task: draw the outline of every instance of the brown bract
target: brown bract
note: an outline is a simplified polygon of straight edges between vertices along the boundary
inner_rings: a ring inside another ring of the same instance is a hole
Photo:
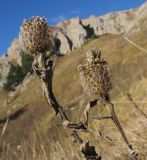
[[[33,54],[35,53],[35,54],[39,52],[43,53],[44,52],[48,50],[49,50],[50,46],[50,39],[51,33],[50,33],[47,21],[44,17],[33,17],[28,21],[29,20],[24,20],[21,28],[20,37],[21,43],[22,43],[24,48],[28,51]]]
[[[94,99],[101,98],[108,93],[108,92],[112,87],[112,83],[111,79],[107,62],[105,60],[101,59],[101,57],[100,53],[102,53],[95,50],[90,50],[92,51],[88,51],[88,56],[91,52],[91,54],[94,54],[95,58],[90,60],[88,59],[87,63],[85,64],[80,65],[79,67],[81,82],[85,92],[87,93],[90,98]],[[96,55],[97,52],[99,55]],[[92,55],[91,56],[92,58]]]

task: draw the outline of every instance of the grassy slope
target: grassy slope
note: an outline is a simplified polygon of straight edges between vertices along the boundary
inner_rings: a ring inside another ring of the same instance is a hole
[[[79,121],[81,117],[83,109],[86,104],[87,100],[83,94],[81,86],[79,82],[79,76],[77,70],[77,65],[83,61],[85,57],[85,51],[93,47],[101,47],[104,53],[103,57],[107,58],[109,62],[114,82],[114,88],[111,94],[113,100],[116,104],[116,112],[131,142],[135,146],[137,151],[145,158],[145,136],[145,119],[142,114],[135,110],[131,102],[127,102],[126,92],[130,92],[132,96],[135,100],[146,100],[146,87],[147,81],[146,77],[147,75],[145,61],[147,57],[146,55],[126,42],[121,36],[115,35],[105,35],[97,39],[90,41],[80,48],[73,51],[70,56],[60,57],[57,62],[54,78],[54,90],[58,100],[65,109],[72,121]],[[41,82],[34,75],[31,80],[22,91],[18,90],[14,95],[15,99],[9,98],[7,105],[5,100],[7,99],[1,98],[2,105],[0,108],[0,120],[4,119],[17,110],[27,105],[27,109],[11,118],[9,122],[2,141],[11,146],[16,152],[10,152],[7,156],[4,154],[4,159],[14,158],[15,159],[22,159],[22,156],[26,159],[33,159],[26,156],[30,153],[30,157],[32,156],[32,152],[37,150],[37,144],[43,143],[47,156],[50,156],[50,160],[67,159],[78,159],[79,155],[74,155],[73,151],[77,151],[77,145],[73,146],[73,145],[67,131],[62,129],[60,119],[54,115],[53,111],[46,103],[42,95]],[[112,143],[108,142],[96,135],[90,134],[81,134],[82,137],[86,139],[91,139],[92,143],[96,145],[98,152],[101,153],[104,160],[110,159],[121,159],[119,155],[123,156],[123,160],[128,158],[126,149],[119,134],[111,121],[107,120],[99,123],[91,121],[91,125],[98,133],[98,129],[100,129],[107,135],[114,139]],[[147,36],[145,30],[132,38],[138,44],[147,49],[146,42],[147,44]],[[36,128],[42,132],[45,138],[42,138],[42,143],[38,140],[34,140],[34,145],[36,142],[36,146],[34,150],[32,149],[32,135],[34,138],[34,132],[36,132]],[[30,152],[22,152],[21,150],[16,149],[18,145],[22,145],[23,151],[24,151],[24,143],[27,143],[28,141],[31,145],[26,145],[31,148]],[[44,152],[39,150],[41,152],[35,152],[38,156],[38,160],[44,160],[45,158]],[[145,104],[138,104],[141,110],[146,113]],[[97,108],[92,111],[91,116],[97,113],[98,109]],[[103,114],[106,114],[105,107]],[[37,128],[35,124],[39,124]],[[61,148],[63,144],[64,148]],[[3,123],[1,125],[3,128]],[[40,156],[44,155],[44,157]]]

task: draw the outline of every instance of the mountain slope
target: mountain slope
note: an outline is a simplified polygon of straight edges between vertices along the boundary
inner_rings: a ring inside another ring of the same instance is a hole
[[[57,98],[66,111],[71,120],[75,122],[81,120],[81,116],[87,102],[87,99],[83,93],[79,80],[79,75],[77,71],[77,65],[84,61],[86,51],[94,47],[98,47],[102,48],[103,52],[102,56],[106,58],[109,62],[113,80],[113,88],[111,95],[118,116],[130,141],[142,158],[144,160],[146,156],[146,140],[147,138],[145,124],[146,126],[146,119],[142,113],[138,111],[132,102],[128,100],[127,93],[130,93],[133,99],[137,101],[138,108],[145,114],[147,113],[146,107],[146,103],[139,103],[145,101],[147,95],[146,94],[147,74],[146,63],[147,55],[130,44],[119,35],[114,35],[108,34],[89,41],[80,48],[74,50],[70,56],[59,57],[56,64],[54,79],[54,91]],[[64,159],[81,159],[78,153],[78,149],[76,143],[74,146],[69,136],[70,134],[67,130],[63,129],[60,119],[56,117],[52,109],[47,104],[42,95],[42,89],[40,80],[35,76],[29,78],[29,81],[23,85],[7,97],[7,96],[1,98],[0,116],[2,129],[0,129],[2,134],[5,119],[9,116],[10,118],[4,135],[2,139],[3,148],[1,156],[5,159],[22,159],[22,155],[25,160],[32,159],[34,155],[39,160],[45,160],[44,153],[45,151],[46,156],[53,160]],[[107,120],[100,122],[91,121],[90,125],[96,131],[93,133],[81,133],[81,136],[86,140],[88,139],[96,146],[97,152],[101,154],[104,160],[117,159],[128,160],[127,150],[117,130],[111,121]],[[146,49],[147,38],[145,34],[146,29],[143,24],[144,29],[130,38],[142,47]],[[108,136],[112,138],[112,143],[102,138],[97,134],[99,129]],[[91,117],[97,114],[98,110],[96,107],[91,113]],[[108,110],[104,109],[101,114],[106,114]],[[7,149],[8,143],[11,150],[7,153],[8,147]],[[43,151],[40,147],[40,143],[44,147]]]
[[[147,69],[146,64],[147,58],[147,54],[126,41],[123,36],[118,33],[125,31],[125,33],[132,31],[133,34],[127,34],[127,37],[141,47],[147,50],[147,32],[146,3],[138,9],[110,14],[103,16],[103,21],[105,28],[105,33],[101,35],[101,30],[97,33],[98,37],[93,37],[92,33],[96,34],[96,25],[102,25],[102,23],[95,24],[100,17],[96,17],[85,20],[76,19],[72,20],[68,20],[58,25],[58,27],[52,29],[58,34],[57,36],[61,43],[58,42],[58,49],[64,51],[69,51],[71,55],[59,56],[56,63],[53,84],[55,94],[59,102],[63,107],[70,118],[72,122],[78,122],[82,120],[83,111],[88,101],[87,97],[83,93],[79,78],[79,74],[77,70],[77,65],[84,62],[86,51],[94,47],[101,48],[103,52],[102,56],[107,59],[109,63],[113,81],[113,88],[110,93],[112,100],[115,105],[116,112],[125,131],[131,143],[139,154],[141,160],[145,160],[147,155],[147,139],[146,118],[147,114],[146,105],[147,93],[146,95],[147,79]],[[68,160],[79,160],[81,159],[77,145],[72,143],[69,131],[63,128],[59,117],[55,115],[52,109],[46,102],[43,96],[41,81],[34,75],[26,78],[21,85],[17,87],[15,92],[8,93],[0,89],[0,133],[1,137],[0,144],[0,160],[33,160],[59,160],[63,159]],[[102,105],[99,105],[90,112],[90,125],[93,130],[93,133],[79,133],[85,141],[89,140],[96,146],[97,152],[101,154],[103,160],[129,160],[127,149],[120,135],[111,120],[97,121],[92,120],[93,116],[98,114],[105,115],[109,114],[106,107],[98,108]],[[107,139],[100,137],[98,133],[101,130],[106,136],[111,137],[112,141],[108,141]],[[79,25],[78,30],[72,27],[73,22],[75,27]],[[130,20],[132,24],[130,24],[126,29],[126,25]],[[85,26],[89,24],[90,30],[87,27],[85,33]],[[118,29],[119,23],[122,23],[120,28]],[[133,23],[136,28],[131,28]],[[94,32],[90,29],[92,25]],[[109,31],[110,31],[116,34],[110,34]],[[77,48],[71,52],[70,52],[73,48]],[[13,56],[3,58],[13,58]],[[14,56],[15,62],[17,56]],[[116,19],[118,22],[114,23]],[[91,36],[88,35],[89,31]],[[69,34],[75,34],[72,36]]]
[[[55,26],[49,27],[50,31],[51,31],[55,41],[56,53],[61,54],[70,54],[74,49],[79,47],[82,45],[89,39],[106,34],[122,34],[128,37],[140,31],[142,27],[142,25],[147,18],[147,2],[141,6],[135,9],[128,10],[126,11],[114,12],[101,16],[92,16],[86,19],[75,18],[67,20],[63,21],[65,22],[60,23]],[[10,69],[9,61],[15,63],[22,65],[21,64],[21,48],[18,43],[18,39],[15,39],[12,43],[8,50],[6,54],[0,58],[0,86],[3,87],[3,84],[6,83],[6,78]]]
[[[58,31],[56,34],[57,38],[60,42],[60,47],[59,49],[61,53],[65,54],[69,52],[68,48],[70,44],[72,49],[76,48],[80,46],[89,38],[95,35],[98,36],[109,33],[114,34],[120,34],[131,35],[141,30],[141,24],[143,20],[147,18],[147,11],[146,13],[147,7],[147,3],[146,1],[143,5],[135,9],[132,9],[124,11],[108,13],[108,14],[101,16],[92,16],[88,18],[85,19],[75,18],[67,20],[58,24],[57,25]],[[62,43],[62,37],[70,39],[70,43]],[[62,31],[62,36],[58,37],[58,33],[60,34]],[[67,49],[62,50],[62,47]]]

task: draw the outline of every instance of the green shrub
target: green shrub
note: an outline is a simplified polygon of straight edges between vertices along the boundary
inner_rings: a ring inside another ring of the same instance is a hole
[[[96,36],[98,35],[93,34],[90,38],[89,37],[85,43],[86,44],[93,40],[100,37]]]
[[[22,80],[24,77],[22,72],[22,68],[18,65],[19,66],[16,66],[10,63],[11,65],[10,70],[7,77],[7,81],[4,85],[4,88],[7,90],[13,90],[14,86],[18,85]]]
[[[33,59],[31,55],[24,53],[22,53],[21,62],[22,66],[18,65],[17,66],[11,63],[9,64],[11,65],[10,70],[7,77],[7,81],[4,85],[4,89],[9,90],[7,91],[14,90],[15,86],[16,86],[21,83],[27,74],[28,73],[30,72],[31,73],[33,72],[32,67],[32,65]]]
[[[25,77],[28,72],[32,73],[33,72],[32,67],[33,57],[29,54],[25,54],[23,53],[21,58],[22,68],[22,72]]]

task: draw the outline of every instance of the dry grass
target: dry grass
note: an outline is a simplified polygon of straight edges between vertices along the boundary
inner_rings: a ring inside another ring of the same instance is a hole
[[[146,59],[146,55],[131,46],[120,36],[113,35],[106,35],[91,41],[81,47],[81,48],[74,50],[70,56],[60,57],[57,61],[54,78],[54,91],[57,98],[66,111],[72,121],[79,121],[86,104],[87,100],[83,93],[82,88],[79,82],[79,75],[77,71],[77,65],[82,62],[85,57],[85,51],[91,48],[97,47],[102,48],[104,54],[102,56],[108,60],[110,64],[114,84],[114,88],[111,94],[116,106],[115,106],[117,114],[131,142],[144,160],[147,154],[145,148],[146,148],[147,132],[145,128],[146,119],[136,111],[131,102],[128,102],[126,94],[129,90],[134,100],[144,101],[147,97],[146,92],[147,76],[145,63],[141,63]],[[69,135],[70,135],[69,131],[62,128],[60,119],[56,117],[52,109],[48,106],[43,97],[42,94],[41,82],[34,75],[30,81],[23,90],[18,89],[14,95],[14,99],[12,98],[6,105],[6,94],[5,97],[2,91],[0,94],[1,102],[3,102],[0,108],[0,113],[1,125],[0,132],[2,133],[4,124],[6,119],[25,106],[27,106],[25,111],[21,114],[13,119],[10,119],[5,130],[1,144],[1,153],[0,151],[1,160],[48,160],[76,160],[81,159],[78,153],[77,146],[72,143]],[[95,130],[91,133],[86,134],[81,132],[81,136],[86,140],[91,140],[91,143],[96,145],[97,150],[102,156],[104,160],[125,160],[129,159],[126,148],[117,130],[111,121],[107,120],[96,122],[91,119],[91,127]],[[138,33],[133,40],[146,49],[147,37],[142,33]],[[110,142],[100,137],[98,133],[100,128],[107,136],[111,137],[113,141]],[[99,106],[91,111],[91,116],[97,115]],[[147,114],[147,111],[145,110],[146,104],[138,104],[140,108]],[[107,114],[107,110],[105,107],[101,114]],[[133,61],[139,65],[142,71],[135,65]]]

